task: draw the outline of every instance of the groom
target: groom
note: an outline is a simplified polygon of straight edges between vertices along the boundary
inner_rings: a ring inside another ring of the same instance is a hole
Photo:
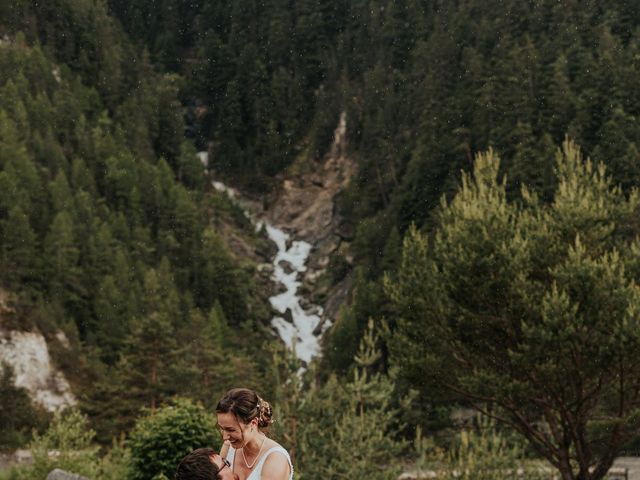
[[[211,448],[199,448],[190,453],[183,458],[178,466],[175,476],[175,480],[237,480],[237,476],[232,472],[230,463]]]

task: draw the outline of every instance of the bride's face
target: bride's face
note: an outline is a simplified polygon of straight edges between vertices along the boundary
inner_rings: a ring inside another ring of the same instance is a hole
[[[218,427],[222,435],[223,441],[228,441],[235,450],[242,447],[245,440],[245,431],[248,427],[237,420],[234,414],[229,412],[230,413],[218,413],[217,416]]]

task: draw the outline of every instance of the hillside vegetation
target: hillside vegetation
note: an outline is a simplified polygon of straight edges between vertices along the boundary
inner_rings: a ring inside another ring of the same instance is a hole
[[[131,424],[141,406],[155,407],[178,392],[211,403],[232,377],[254,385],[267,367],[246,354],[245,346],[251,342],[258,348],[272,337],[261,329],[270,316],[262,283],[254,280],[251,260],[234,257],[215,225],[222,222],[236,226],[256,248],[264,248],[263,242],[227,201],[211,192],[193,145],[184,140],[183,110],[177,96],[181,80],[177,75],[157,72],[142,49],[135,48],[102,3],[61,1],[35,7],[29,2],[16,2],[2,16],[0,51],[0,278],[3,288],[14,293],[25,320],[20,329],[39,328],[47,336],[62,328],[74,342],[74,351],[60,350],[57,360],[73,381],[104,442]]]
[[[418,0],[183,1],[57,0],[43,4],[22,0],[0,5],[0,282],[31,312],[30,320],[47,334],[61,328],[73,339],[74,349],[57,355],[83,397],[81,405],[102,444],[134,427],[141,407],[159,408],[177,394],[211,406],[224,388],[240,384],[257,388],[278,407],[283,420],[275,432],[290,449],[303,477],[386,478],[406,462],[455,466],[465,441],[452,411],[472,406],[502,421],[494,432],[496,440],[492,472],[536,456],[559,470],[563,479],[600,480],[619,452],[636,453],[638,443],[638,292],[637,193],[640,175],[640,8],[624,1]],[[268,330],[269,305],[252,261],[233,254],[222,233],[231,225],[260,251],[266,245],[232,206],[212,192],[195,151],[208,150],[212,172],[254,195],[267,194],[293,163],[311,170],[326,153],[341,112],[346,112],[349,155],[358,171],[337,200],[344,231],[353,232],[349,254],[330,260],[329,282],[352,276],[354,288],[337,321],[324,339],[323,357],[300,379],[297,365]]]

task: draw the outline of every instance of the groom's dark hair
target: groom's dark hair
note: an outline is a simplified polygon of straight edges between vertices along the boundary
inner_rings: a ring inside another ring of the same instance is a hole
[[[177,468],[175,476],[175,480],[216,480],[218,477],[218,468],[211,458],[216,452],[212,449],[208,448],[199,448],[186,455],[181,461]]]

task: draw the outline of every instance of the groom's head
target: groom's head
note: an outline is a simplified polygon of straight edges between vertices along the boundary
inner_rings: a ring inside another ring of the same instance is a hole
[[[183,458],[178,466],[174,480],[222,480],[228,476],[233,478],[228,462],[221,457],[213,450],[209,448],[199,448],[190,453]]]

